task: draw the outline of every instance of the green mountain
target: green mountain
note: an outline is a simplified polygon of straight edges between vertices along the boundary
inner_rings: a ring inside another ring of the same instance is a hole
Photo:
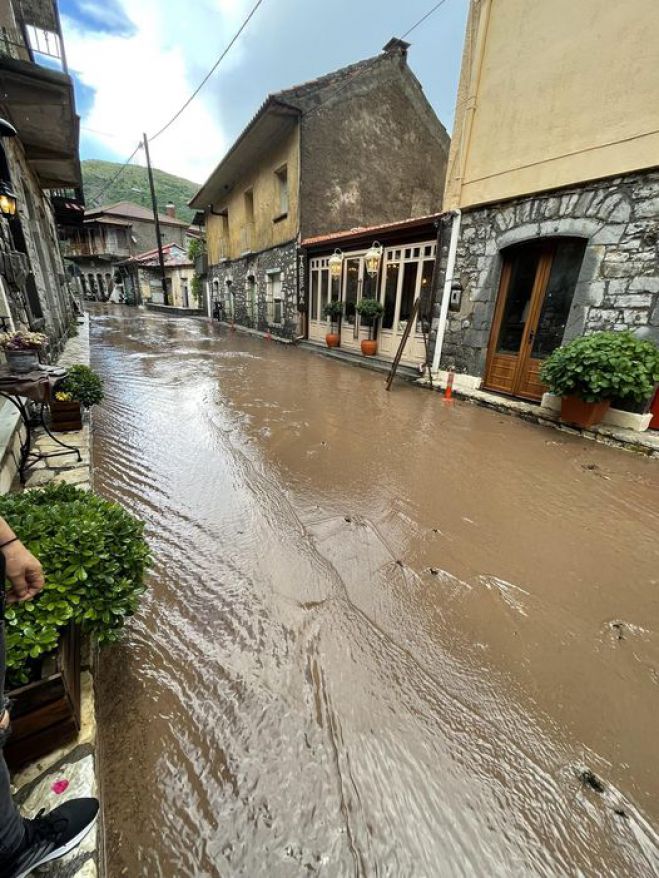
[[[151,201],[147,171],[145,167],[130,165],[126,167],[115,182],[106,190],[107,186],[119,170],[121,164],[107,161],[89,159],[81,162],[83,183],[87,209],[100,206],[96,199],[101,195],[101,203],[106,205],[126,200],[151,208]],[[190,221],[194,213],[188,206],[188,202],[199,189],[199,185],[186,179],[178,177],[160,170],[154,169],[154,183],[160,212],[164,214],[165,206],[169,200],[176,205],[177,217]]]

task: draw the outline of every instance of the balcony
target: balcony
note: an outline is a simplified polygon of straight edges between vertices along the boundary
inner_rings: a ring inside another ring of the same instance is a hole
[[[85,205],[83,193],[81,189],[54,189],[49,192],[54,212],[55,218],[58,225],[68,227],[72,226],[77,227],[82,227],[85,213]]]
[[[0,112],[8,118],[17,129],[27,159],[44,189],[78,187],[82,184],[78,154],[79,122],[75,109],[72,81],[68,73],[58,16],[53,0],[14,0],[2,5],[0,36]]]
[[[111,261],[128,258],[131,254],[129,246],[115,241],[109,241],[101,239],[83,240],[75,238],[69,238],[62,242],[62,252],[65,257],[70,259],[85,258],[96,258],[107,261]]]

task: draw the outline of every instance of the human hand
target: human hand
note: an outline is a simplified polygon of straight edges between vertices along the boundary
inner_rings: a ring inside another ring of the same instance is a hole
[[[5,547],[2,551],[5,557],[6,567],[6,575],[11,587],[6,593],[6,600],[8,604],[30,600],[40,593],[44,586],[45,582],[42,565],[26,548],[19,540]]]

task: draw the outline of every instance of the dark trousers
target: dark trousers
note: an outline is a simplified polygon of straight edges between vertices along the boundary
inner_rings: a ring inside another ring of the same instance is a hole
[[[24,837],[24,825],[11,796],[9,773],[3,756],[2,749],[9,735],[9,730],[0,731],[0,867],[3,860],[11,856],[20,846]],[[5,603],[5,562],[4,555],[0,551],[0,719],[4,713],[6,702],[4,691],[6,659],[5,652],[5,623],[4,619]]]

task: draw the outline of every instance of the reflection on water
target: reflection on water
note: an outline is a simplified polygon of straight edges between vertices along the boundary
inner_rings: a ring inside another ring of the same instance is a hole
[[[659,654],[657,623],[657,464],[463,404],[445,408],[438,396],[401,385],[386,395],[382,376],[191,320],[174,320],[117,309],[96,312],[93,323],[93,364],[106,377],[107,397],[95,420],[95,487],[146,519],[156,562],[148,597],[123,642],[104,653],[99,681],[102,775],[110,876],[365,876],[653,874],[657,861],[657,709]],[[604,784],[598,793],[588,772]]]

